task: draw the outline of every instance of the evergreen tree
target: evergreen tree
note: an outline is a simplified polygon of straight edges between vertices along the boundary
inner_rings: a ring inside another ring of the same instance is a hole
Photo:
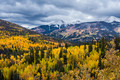
[[[89,46],[89,54],[92,50],[93,48],[91,43]]]
[[[64,64],[67,64],[67,56],[65,55],[63,56],[64,60]]]
[[[84,50],[86,50],[86,41],[84,44]]]
[[[101,56],[99,57],[99,61],[98,65],[100,70],[104,68],[104,65],[101,60]]]
[[[59,56],[59,58],[62,58],[62,52],[63,54],[62,49],[63,48],[61,48]]]
[[[118,48],[120,52],[120,37],[115,37],[114,41],[115,43],[115,47],[116,51]]]
[[[61,60],[58,60],[56,65],[55,66],[55,70],[58,70],[60,72],[64,72],[64,69],[63,64]]]
[[[65,48],[68,48],[68,44],[66,42],[65,44]]]
[[[105,38],[102,38],[101,41],[101,57],[104,58],[105,56],[105,50],[106,42]]]
[[[12,70],[11,75],[11,79],[9,80],[20,80],[19,75],[16,70],[15,72],[14,70],[14,73]]]
[[[61,43],[59,43],[59,47],[61,47]]]
[[[2,73],[0,69],[0,80],[4,80],[3,74]]]
[[[96,49],[98,53],[99,51],[99,42],[97,40],[97,48]]]
[[[43,57],[44,59],[44,51],[45,50],[41,49],[41,61],[42,59]]]

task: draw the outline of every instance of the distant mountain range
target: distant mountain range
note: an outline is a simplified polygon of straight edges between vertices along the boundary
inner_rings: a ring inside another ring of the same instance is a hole
[[[104,37],[108,39],[112,39],[115,36],[119,36],[120,34],[120,19],[113,16],[109,17],[107,17],[98,21],[88,22],[83,22],[83,23],[79,21],[69,24],[65,24],[63,20],[60,24],[56,24],[44,25],[39,26],[39,27],[33,28],[31,29],[41,34],[47,35],[55,38],[59,38],[67,40],[74,42],[85,41],[97,40],[101,39],[101,37]]]

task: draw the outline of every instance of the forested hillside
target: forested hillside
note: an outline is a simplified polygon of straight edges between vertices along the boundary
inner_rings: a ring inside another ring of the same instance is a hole
[[[37,34],[35,32],[27,30],[23,31],[24,29],[25,28],[17,27],[16,29],[16,25],[13,24],[13,25],[8,22],[5,22],[3,26],[3,23],[2,25],[0,24],[1,27],[0,32],[1,30],[0,37],[0,80],[119,80],[120,78],[120,38],[118,37],[117,37],[110,41],[108,41],[104,38],[103,38],[99,41],[95,42],[94,40],[90,43],[86,42],[82,43],[79,43],[79,46],[72,46],[68,43],[63,42],[59,42],[49,37]],[[19,30],[22,30],[24,34],[18,33]]]

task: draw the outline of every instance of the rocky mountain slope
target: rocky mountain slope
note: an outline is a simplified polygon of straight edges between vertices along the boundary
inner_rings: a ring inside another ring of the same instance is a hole
[[[102,38],[100,37],[104,37],[108,39],[112,39],[115,36],[119,36],[120,34],[120,22],[115,21],[111,22],[100,21],[97,21],[93,22],[87,22],[76,24],[71,24],[65,25],[63,24],[60,26],[59,27],[55,25],[43,25],[36,28],[31,29],[35,31],[36,31],[36,32],[44,34],[55,38],[59,38],[67,40],[74,42],[83,41],[91,41],[93,39],[98,40]]]
[[[101,37],[104,37],[108,39],[111,39],[115,36],[119,36],[120,34],[120,24],[119,22],[115,22],[115,21],[111,23],[103,22],[105,21],[101,21],[99,22],[87,22],[79,24],[71,25],[67,26],[67,27],[62,29],[56,30],[48,34],[45,35],[47,35],[58,38],[64,39],[75,42],[82,41],[91,41],[92,39],[97,40],[101,39]]]

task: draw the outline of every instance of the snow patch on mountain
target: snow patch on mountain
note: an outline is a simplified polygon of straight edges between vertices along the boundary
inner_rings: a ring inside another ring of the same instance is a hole
[[[110,23],[116,21],[116,22],[120,22],[120,18],[118,18],[114,16],[109,16],[111,17],[105,17],[98,20],[100,21],[104,21]]]
[[[56,25],[56,27],[63,25],[76,24],[80,24],[82,22],[78,20],[74,20],[70,22],[68,21],[58,20],[60,21],[54,21],[48,22],[48,25]]]

